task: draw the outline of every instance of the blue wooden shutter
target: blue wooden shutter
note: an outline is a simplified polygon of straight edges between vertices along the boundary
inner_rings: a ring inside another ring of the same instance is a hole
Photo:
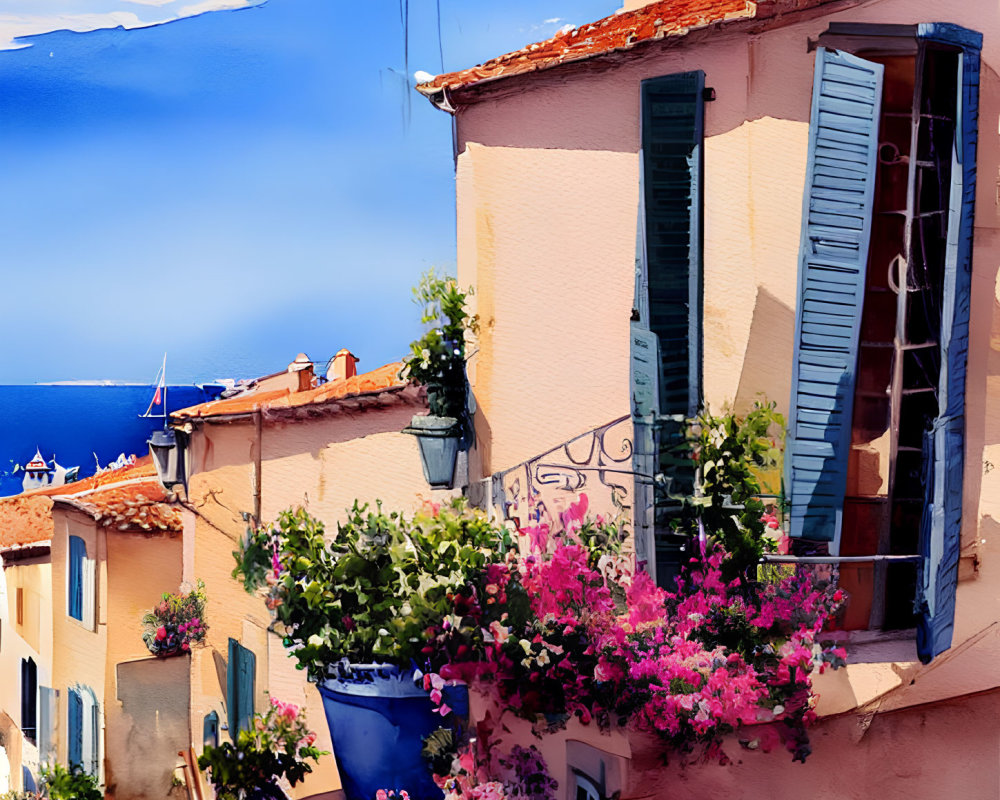
[[[250,650],[241,646],[235,639],[229,639],[229,659],[227,673],[227,715],[231,738],[235,743],[239,730],[248,728],[254,712],[255,670],[255,654]]]
[[[76,536],[69,536],[68,586],[68,615],[78,620],[83,620],[83,564],[86,557],[86,546],[83,540]]]
[[[76,689],[70,689],[68,693],[68,749],[67,758],[69,765],[78,764],[82,766],[83,738],[83,704],[82,697]]]
[[[963,53],[959,59],[957,124],[952,165],[941,328],[942,363],[939,385],[939,413],[925,441],[926,474],[924,512],[921,527],[921,554],[924,559],[918,590],[918,655],[924,663],[951,647],[961,538],[961,522],[965,437],[964,410],[971,288],[971,264],[976,173],[977,131],[981,34],[948,24],[935,23],[918,25],[918,38],[960,47]]]
[[[874,192],[883,67],[848,54],[819,47],[816,56],[801,237],[792,388],[786,467],[786,488],[790,497],[790,535],[818,541],[834,541],[839,536],[846,479],[860,322],[862,314]]]
[[[235,639],[229,638],[228,643],[227,684],[227,722],[231,739],[235,743],[237,738],[238,730],[238,706],[237,687],[238,661],[239,657],[238,652],[239,644]]]
[[[240,646],[241,656],[239,663],[238,687],[239,707],[239,725],[241,729],[249,729],[254,712],[255,666],[255,654],[250,650]]]
[[[641,85],[642,192],[643,252],[645,277],[648,287],[648,328],[658,335],[661,367],[659,385],[660,414],[693,416],[701,405],[701,367],[703,120],[704,72],[696,71],[644,80]]]

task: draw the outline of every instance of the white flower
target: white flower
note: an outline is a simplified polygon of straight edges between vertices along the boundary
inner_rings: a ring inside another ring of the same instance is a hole
[[[536,659],[537,663],[541,666],[545,665],[550,663],[549,655],[547,650],[543,649],[539,654]]]
[[[313,634],[308,638],[307,643],[308,645],[316,647],[321,647],[325,642],[324,638],[317,634]]]

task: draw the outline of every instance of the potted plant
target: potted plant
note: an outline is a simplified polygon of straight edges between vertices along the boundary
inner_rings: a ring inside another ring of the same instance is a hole
[[[421,757],[422,739],[439,725],[444,717],[433,707],[414,667],[427,662],[427,630],[466,604],[474,575],[504,555],[510,540],[480,513],[471,511],[458,499],[448,506],[431,506],[409,518],[356,504],[330,541],[322,524],[302,510],[282,512],[275,527],[252,530],[236,555],[235,577],[242,578],[248,591],[263,590],[287,649],[320,688],[345,791],[350,800],[369,800],[379,789],[404,788],[423,799],[439,794]],[[461,690],[449,686],[449,709],[463,711]]]
[[[466,336],[477,329],[477,318],[469,315],[466,305],[468,292],[460,291],[454,278],[438,276],[431,270],[422,276],[420,283],[414,289],[414,300],[423,306],[421,322],[429,327],[427,331],[410,345],[410,354],[404,358],[401,376],[426,386],[430,414],[415,416],[405,431],[418,437],[425,477],[432,488],[451,488],[459,449],[467,445],[472,433],[467,412],[467,386],[465,368]]]
[[[159,657],[167,657],[189,652],[192,646],[204,639],[208,629],[205,619],[205,611],[206,597],[203,582],[199,580],[195,588],[185,592],[182,586],[180,593],[164,593],[157,605],[143,616],[142,621],[144,628],[143,639],[151,653]]]
[[[250,728],[240,731],[235,744],[227,742],[217,746],[207,746],[198,760],[199,769],[208,770],[217,800],[287,800],[288,796],[280,785],[286,781],[292,788],[313,770],[308,761],[318,761],[319,757],[328,753],[315,747],[316,735],[308,730],[303,714],[298,706],[272,698],[265,713],[255,713]]]

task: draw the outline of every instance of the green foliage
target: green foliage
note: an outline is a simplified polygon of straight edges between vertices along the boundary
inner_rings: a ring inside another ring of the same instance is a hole
[[[419,338],[410,344],[410,355],[404,358],[403,376],[427,387],[431,415],[462,418],[466,407],[465,357],[467,333],[476,333],[479,321],[466,310],[467,297],[472,290],[460,291],[454,278],[436,275],[433,268],[422,276],[418,285],[413,289],[414,301],[423,307],[421,322],[431,327]]]
[[[440,727],[424,738],[424,745],[421,754],[435,775],[448,775],[452,768],[452,762],[457,752],[458,744],[454,733],[451,728]]]
[[[52,768],[42,767],[41,796],[50,800],[102,800],[103,794],[99,787],[97,779],[85,772],[81,764],[74,764],[68,768],[55,764]]]
[[[302,713],[296,705],[273,700],[265,714],[255,714],[249,729],[240,731],[235,745],[227,742],[215,747],[206,747],[198,762],[199,769],[208,770],[218,800],[286,800],[286,795],[277,783],[283,775],[293,787],[313,770],[308,760],[316,761],[328,752],[319,750],[314,744],[316,736],[306,728]]]
[[[325,677],[327,666],[346,658],[354,663],[391,662],[406,666],[420,656],[425,643],[425,631],[454,610],[454,595],[468,585],[472,576],[503,555],[511,544],[506,533],[493,527],[482,513],[469,510],[460,498],[451,505],[416,513],[411,519],[355,503],[346,521],[338,526],[336,538],[328,542],[322,523],[301,509],[282,512],[275,527],[248,532],[248,539],[234,555],[238,563],[233,573],[250,592],[268,586],[268,603],[284,630],[284,644],[314,680]]]
[[[724,580],[746,579],[748,569],[755,568],[765,549],[767,527],[764,520],[765,506],[759,497],[762,493],[761,473],[781,466],[785,420],[772,402],[758,401],[744,418],[730,412],[717,417],[706,411],[690,422],[683,447],[698,467],[699,489],[696,495],[683,498],[683,510],[675,524],[678,532],[697,536],[700,522],[706,532],[722,545],[729,555],[722,568]]]

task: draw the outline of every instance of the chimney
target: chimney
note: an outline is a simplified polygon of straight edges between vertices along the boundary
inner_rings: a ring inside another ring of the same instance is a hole
[[[357,374],[356,363],[360,360],[347,349],[340,349],[330,362],[326,376],[329,381],[341,380],[353,377]]]
[[[292,363],[288,364],[288,373],[297,373],[298,379],[297,387],[295,391],[301,392],[313,388],[314,378],[313,364],[306,354],[300,352]]]

